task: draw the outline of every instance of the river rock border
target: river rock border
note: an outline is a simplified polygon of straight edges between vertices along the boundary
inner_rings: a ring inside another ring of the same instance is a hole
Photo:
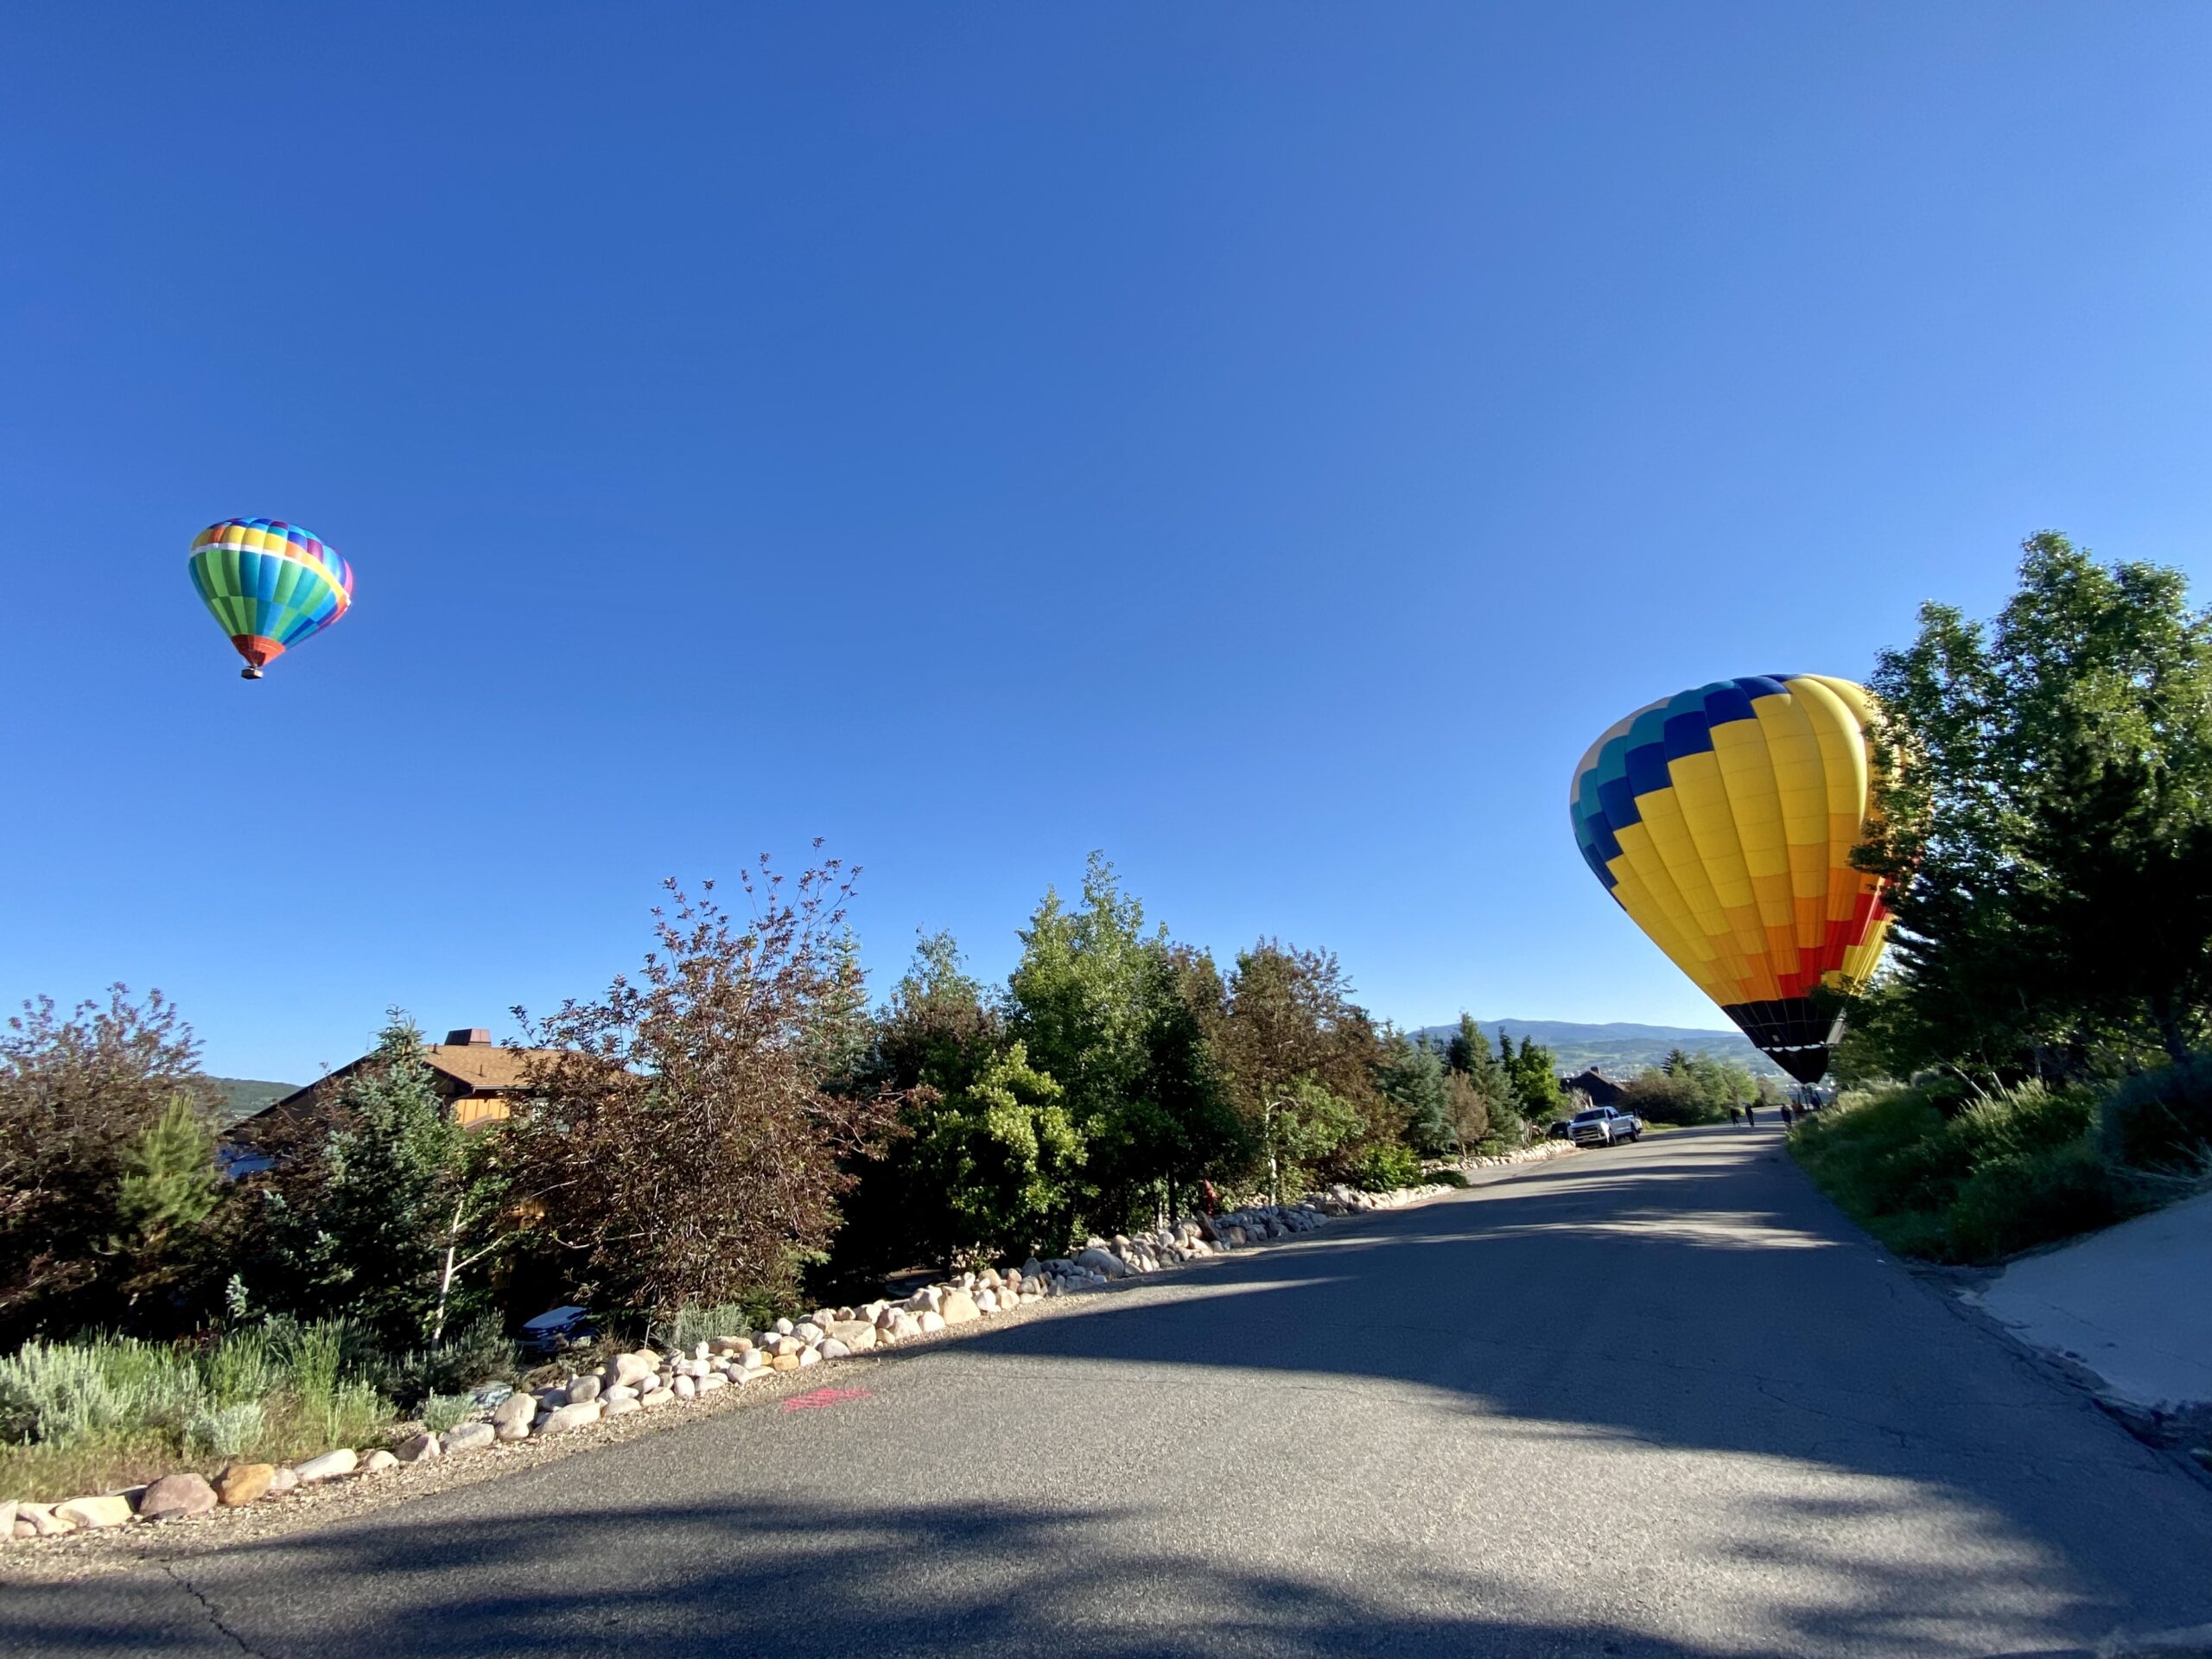
[[[50,1504],[0,1499],[0,1539],[33,1541],[127,1527],[168,1523],[280,1500],[315,1489],[353,1484],[395,1469],[460,1458],[499,1444],[553,1440],[636,1414],[669,1410],[671,1416],[744,1385],[880,1348],[897,1346],[1052,1299],[1098,1290],[1116,1281],[1147,1276],[1218,1255],[1314,1230],[1333,1217],[1406,1206],[1457,1189],[1441,1183],[1377,1193],[1335,1186],[1293,1205],[1249,1206],[1135,1235],[1095,1236],[1068,1256],[963,1274],[894,1300],[817,1310],[804,1320],[782,1319],[753,1336],[715,1338],[676,1354],[647,1348],[615,1355],[595,1369],[530,1391],[483,1390],[475,1416],[441,1433],[423,1428],[390,1448],[336,1448],[289,1465],[233,1461],[213,1481],[194,1471],[173,1472],[143,1486]],[[1464,1169],[1543,1161],[1573,1148],[1548,1143],[1502,1157],[1464,1160]]]

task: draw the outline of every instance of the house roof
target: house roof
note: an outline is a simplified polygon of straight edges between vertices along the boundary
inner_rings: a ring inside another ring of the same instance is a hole
[[[532,1062],[550,1058],[559,1051],[546,1049],[521,1049],[480,1044],[459,1045],[425,1045],[423,1056],[428,1064],[476,1091],[511,1090],[522,1085],[526,1067]]]
[[[512,1048],[484,1042],[462,1044],[427,1044],[421,1049],[425,1064],[472,1095],[499,1094],[521,1088],[527,1065],[560,1052],[556,1050]],[[251,1117],[263,1117],[313,1100],[374,1058],[372,1055],[358,1058],[251,1114]]]

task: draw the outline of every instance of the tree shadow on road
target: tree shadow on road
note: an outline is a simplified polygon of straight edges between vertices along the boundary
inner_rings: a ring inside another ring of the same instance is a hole
[[[1751,1640],[1713,1647],[1605,1622],[1566,1622],[1516,1602],[1506,1574],[1427,1572],[1394,1583],[1388,1599],[1363,1592],[1356,1560],[1296,1571],[1249,1566],[1152,1535],[1137,1511],[975,1504],[857,1506],[797,1500],[687,1507],[588,1506],[566,1516],[435,1520],[400,1512],[180,1563],[175,1581],[155,1574],[10,1592],[0,1624],[12,1652],[60,1655],[183,1652],[380,1656],[567,1655],[663,1650],[814,1655],[1051,1655],[1055,1659],[1333,1656],[1624,1656],[1624,1659],[1718,1659],[1724,1652],[1986,1654],[1959,1628],[1986,1592],[1974,1572],[1924,1563],[1878,1566],[1853,1608],[1809,1604],[1785,1612]],[[1815,1578],[1838,1564],[1805,1560],[1790,1565]],[[2037,1645],[2016,1651],[2055,1655],[2087,1649]]]

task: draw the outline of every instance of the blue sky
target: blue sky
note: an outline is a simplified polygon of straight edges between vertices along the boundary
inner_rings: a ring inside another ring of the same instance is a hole
[[[1860,676],[1930,595],[1986,611],[2007,591],[2016,542],[2040,527],[2201,573],[2212,493],[2211,12],[2192,6],[1304,6],[1269,3],[1098,7],[13,7],[0,27],[10,85],[0,122],[0,720],[18,787],[0,822],[0,997],[158,985],[184,1004],[217,1071],[299,1080],[356,1053],[391,1002],[437,1030],[592,991],[639,956],[659,877],[728,874],[764,849],[796,865],[814,835],[864,868],[856,920],[877,973],[896,971],[918,928],[950,927],[994,976],[1039,894],[1103,847],[1157,918],[1225,955],[1264,932],[1337,949],[1378,1013],[1723,1023],[1590,880],[1566,827],[1567,773],[1591,736],[1636,704],[1714,676],[1793,668]],[[355,563],[355,612],[250,686],[186,580],[186,547],[205,523],[252,513],[304,523]]]

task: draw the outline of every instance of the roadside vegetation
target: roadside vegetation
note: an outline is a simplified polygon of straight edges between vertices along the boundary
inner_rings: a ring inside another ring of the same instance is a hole
[[[1879,783],[1880,823],[1860,862],[1890,878],[1897,922],[1888,971],[1847,1009],[1852,1028],[1836,1058],[1847,1093],[1792,1133],[1795,1154],[1831,1197],[1895,1249],[1943,1262],[1981,1262],[2099,1227],[2202,1186],[2212,1165],[2212,616],[2191,609],[2180,573],[2145,563],[2103,564],[2049,532],[2026,543],[2015,595],[1986,625],[1931,603],[1911,646],[1881,655],[1874,683],[1900,762]]]
[[[1565,1109],[1548,1050],[1485,1035],[1467,1018],[1446,1043],[1422,1043],[1374,1020],[1332,954],[1264,938],[1225,963],[1171,936],[1095,854],[1072,899],[1049,890],[1020,932],[1021,957],[1002,986],[976,979],[950,935],[926,936],[881,1001],[872,999],[847,918],[852,875],[831,860],[789,880],[761,861],[734,913],[709,887],[671,893],[639,969],[521,1025],[535,1058],[512,1117],[466,1129],[448,1116],[412,1021],[391,1010],[367,1062],[303,1109],[255,1118],[226,1136],[189,1028],[160,995],[25,1008],[0,1044],[0,1493],[65,1496],[242,1458],[279,1462],[454,1415],[474,1388],[524,1375],[510,1332],[556,1303],[590,1306],[607,1339],[686,1346],[821,1304],[865,1300],[893,1275],[1063,1254],[1085,1237],[1340,1182],[1378,1191],[1415,1184],[1444,1160],[1521,1147]]]

